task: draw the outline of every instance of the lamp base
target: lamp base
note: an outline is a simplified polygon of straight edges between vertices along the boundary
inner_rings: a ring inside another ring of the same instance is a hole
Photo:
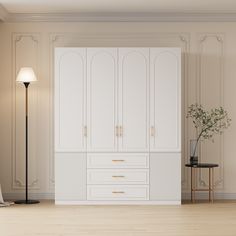
[[[18,200],[14,202],[16,203],[14,204],[37,204],[41,202],[37,200]]]

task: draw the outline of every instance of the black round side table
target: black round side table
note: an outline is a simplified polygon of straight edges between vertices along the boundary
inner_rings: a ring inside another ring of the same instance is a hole
[[[191,201],[194,202],[195,202],[195,195],[196,191],[208,191],[209,193],[209,201],[212,202],[213,202],[214,198],[214,168],[219,166],[218,164],[208,163],[199,163],[197,164],[187,164],[184,166],[191,168]],[[199,168],[208,168],[209,170],[209,188],[207,189],[197,189],[196,186],[196,170]]]

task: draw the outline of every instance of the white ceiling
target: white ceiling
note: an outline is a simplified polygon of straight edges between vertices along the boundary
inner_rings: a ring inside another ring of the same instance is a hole
[[[139,12],[146,13],[153,12],[151,13],[159,12],[170,12],[191,13],[195,12],[200,13],[231,13],[236,12],[236,0],[0,0],[0,4],[4,6],[9,13],[71,13],[69,12],[78,13],[111,13],[115,12],[120,13],[131,13]]]

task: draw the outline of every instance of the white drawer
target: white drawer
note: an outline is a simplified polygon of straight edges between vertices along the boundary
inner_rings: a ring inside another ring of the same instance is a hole
[[[92,186],[94,185],[88,185],[87,188],[87,200],[148,200],[149,198],[149,187],[144,185],[145,186],[139,185],[135,186],[117,185],[98,185]]]
[[[149,170],[147,169],[138,170],[116,169],[91,169],[87,170],[87,184],[149,184]]]
[[[145,153],[95,153],[97,154],[88,153],[87,156],[87,168],[149,168],[149,154]]]

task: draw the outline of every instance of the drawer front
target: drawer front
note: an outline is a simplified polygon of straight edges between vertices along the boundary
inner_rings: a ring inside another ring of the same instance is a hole
[[[107,153],[91,154],[87,153],[87,168],[149,168],[149,154],[143,153],[121,153],[117,154],[111,153],[112,154]]]
[[[93,170],[95,169],[91,169],[87,171],[87,184],[149,184],[149,172],[147,169],[139,170],[115,169],[111,170],[107,169],[99,169]]]
[[[148,200],[149,198],[149,187],[147,186],[135,186],[115,185],[98,185],[94,186],[90,185],[91,186],[87,186],[87,199],[90,200]]]

